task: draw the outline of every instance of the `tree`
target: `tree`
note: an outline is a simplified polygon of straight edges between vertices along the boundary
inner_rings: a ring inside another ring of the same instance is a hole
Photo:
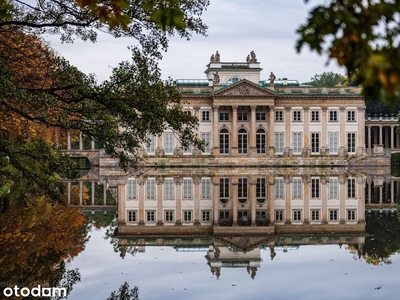
[[[126,281],[123,285],[121,285],[118,291],[118,292],[113,291],[107,299],[108,300],[138,300],[139,298],[139,290],[137,286],[133,286],[135,287],[131,289],[130,290],[129,285]]]
[[[324,72],[321,74],[316,74],[311,78],[309,82],[306,82],[302,84],[310,85],[318,87],[331,87],[339,85],[345,86],[348,84],[348,80],[346,76],[332,72]]]
[[[295,47],[298,52],[306,45],[319,54],[326,53],[330,59],[336,60],[340,66],[346,66],[349,77],[358,72],[358,81],[363,87],[363,94],[373,99],[378,99],[388,103],[392,106],[396,104],[400,89],[400,54],[399,41],[400,27],[397,16],[400,9],[400,1],[344,0],[333,0],[312,9],[306,23],[298,28],[297,32],[300,36]]]

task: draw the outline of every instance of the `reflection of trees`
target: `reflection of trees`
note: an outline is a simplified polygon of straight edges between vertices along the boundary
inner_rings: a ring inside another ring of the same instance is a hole
[[[378,265],[382,263],[387,264],[391,264],[390,256],[400,251],[400,223],[397,216],[397,213],[381,214],[383,213],[371,213],[366,215],[366,232],[372,236],[366,238],[365,243],[361,251],[361,256],[368,264]],[[354,254],[358,251],[358,246],[348,246],[350,252]]]
[[[44,198],[36,198],[26,206],[19,206],[13,203],[8,210],[0,214],[0,283],[8,286],[21,285],[27,287],[31,287],[39,285],[46,287],[65,287],[69,293],[73,285],[81,279],[78,270],[67,270],[67,262],[80,253],[84,248],[86,234],[82,230],[85,219],[80,210],[69,207],[48,204]]]
[[[107,300],[139,300],[139,291],[137,286],[131,289],[130,290],[129,285],[126,281],[119,289],[118,292],[115,292],[115,291],[111,293],[110,297],[107,298]]]

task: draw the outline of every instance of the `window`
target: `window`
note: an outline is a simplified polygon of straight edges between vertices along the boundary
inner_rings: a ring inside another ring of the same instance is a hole
[[[147,179],[146,184],[146,191],[147,199],[155,199],[155,179],[153,178],[151,179]]]
[[[230,218],[230,212],[228,211],[219,211],[219,219],[222,220],[229,220]]]
[[[202,221],[205,222],[210,222],[211,220],[211,211],[209,210],[203,210],[202,213]]]
[[[349,178],[347,184],[347,197],[350,198],[356,198],[356,182],[354,178]]]
[[[312,133],[311,136],[311,152],[314,153],[319,153],[320,147],[320,134],[318,133]]]
[[[248,139],[247,132],[245,129],[241,128],[238,132],[238,153],[241,154],[245,154],[249,151],[247,149],[248,143]]]
[[[238,201],[243,204],[247,201],[248,194],[247,183],[247,178],[239,178],[238,181]]]
[[[188,178],[184,178],[183,181],[183,199],[185,200],[192,199],[192,179]]]
[[[356,120],[356,112],[354,110],[351,110],[347,111],[347,121],[350,122],[355,122]]]
[[[183,212],[183,221],[186,222],[191,222],[192,220],[192,211],[188,210],[184,211]]]
[[[146,211],[147,222],[155,222],[155,211],[153,210],[149,211]]]
[[[338,219],[338,210],[336,209],[330,209],[329,212],[329,220],[332,221],[337,221]]]
[[[238,121],[248,121],[248,113],[246,112],[240,112],[239,110],[238,115]]]
[[[137,192],[137,188],[136,181],[135,179],[128,179],[128,200],[131,200],[136,199]]]
[[[302,219],[302,211],[300,210],[293,210],[293,221],[301,221]]]
[[[320,112],[316,110],[311,110],[311,122],[319,122],[320,120]]]
[[[154,154],[155,152],[155,136],[152,134],[148,134],[146,135],[147,141],[146,153],[150,154]]]
[[[128,222],[137,222],[137,212],[135,211],[128,211]]]
[[[238,220],[244,221],[248,221],[248,211],[238,211]]]
[[[275,121],[278,122],[282,122],[284,121],[283,114],[283,110],[276,110],[275,113]]]
[[[201,198],[204,199],[210,199],[211,197],[211,179],[209,178],[202,178],[201,183]]]
[[[283,133],[275,133],[275,141],[276,153],[283,153]]]
[[[256,201],[261,204],[265,202],[266,198],[266,179],[264,178],[257,178],[256,181]]]
[[[293,121],[296,122],[301,122],[301,111],[299,111],[295,110],[294,112],[293,110]]]
[[[173,134],[171,133],[165,133],[164,136],[164,149],[166,154],[172,154],[174,149],[173,138]]]
[[[318,178],[312,178],[311,181],[311,198],[315,199],[319,199],[320,197],[320,179]]]
[[[170,200],[174,199],[174,180],[172,178],[168,178],[164,180],[164,199],[166,199]]]
[[[355,153],[356,143],[356,134],[354,133],[347,133],[347,139],[348,153]]]
[[[329,111],[329,122],[338,122],[338,112],[336,110],[333,110]]]
[[[261,121],[266,121],[266,112],[262,111],[256,111],[256,121],[260,122]]]
[[[201,133],[201,137],[204,142],[205,142],[205,146],[204,151],[203,153],[208,154],[211,152],[210,143],[210,133]]]
[[[320,210],[316,210],[315,209],[311,210],[311,221],[320,221]]]
[[[301,178],[293,178],[292,184],[293,188],[293,199],[301,199],[302,197],[302,182]]]
[[[174,222],[174,211],[170,210],[166,210],[168,211],[165,211],[165,221],[168,222]]]
[[[221,129],[220,134],[220,154],[229,154],[229,133],[227,129]]]
[[[265,130],[261,128],[259,128],[256,132],[256,150],[258,154],[262,154],[266,153],[266,137]]]
[[[284,183],[283,178],[276,178],[275,183],[275,199],[282,199],[283,197],[283,187]]]
[[[350,221],[355,221],[356,219],[356,209],[348,209],[347,212],[347,220]]]
[[[266,211],[264,210],[256,210],[256,220],[266,220]]]
[[[282,210],[275,210],[275,221],[283,221],[284,219],[284,211]]]
[[[302,137],[301,133],[293,133],[293,153],[301,153],[302,143]]]
[[[209,122],[210,120],[210,111],[206,110],[205,110],[201,112],[201,120],[204,122]]]
[[[228,203],[229,199],[229,195],[230,195],[229,191],[230,187],[229,182],[229,178],[220,178],[220,194],[219,198],[221,202],[221,203],[225,204]]]
[[[329,147],[330,153],[337,153],[338,151],[338,136],[339,136],[338,132],[329,132]]]
[[[220,111],[222,112],[219,112],[219,121],[226,122],[224,121],[229,121],[229,112],[224,111]]]
[[[334,177],[330,177],[329,180],[329,199],[338,199],[338,178]]]

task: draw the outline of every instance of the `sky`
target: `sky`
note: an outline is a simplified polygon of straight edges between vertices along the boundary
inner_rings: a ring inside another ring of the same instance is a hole
[[[262,68],[261,79],[268,79],[270,72],[274,72],[277,78],[285,78],[307,82],[316,74],[331,71],[344,74],[345,70],[332,61],[327,65],[328,59],[326,55],[322,56],[310,52],[305,46],[299,55],[295,49],[295,44],[298,37],[296,30],[300,25],[305,23],[309,12],[314,6],[329,0],[310,0],[308,4],[301,0],[211,0],[211,4],[203,15],[203,20],[209,27],[207,37],[201,36],[193,36],[190,41],[176,37],[171,37],[168,51],[163,55],[163,59],[159,64],[164,79],[170,76],[174,79],[206,79],[204,72],[212,54],[218,50],[221,56],[221,61],[238,62],[244,62],[252,49],[256,54]],[[135,40],[126,38],[116,39],[108,34],[100,33],[96,44],[77,41],[73,44],[61,44],[57,37],[51,37],[47,39],[58,52],[85,73],[95,73],[100,81],[105,80],[110,76],[112,67],[116,67],[120,61],[130,60],[130,52],[126,47],[135,44]]]

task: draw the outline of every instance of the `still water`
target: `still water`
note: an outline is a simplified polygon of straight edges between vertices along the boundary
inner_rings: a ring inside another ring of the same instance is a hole
[[[68,289],[68,299],[106,299],[126,283],[138,293],[138,297],[113,299],[387,299],[400,299],[400,225],[398,213],[400,194],[400,178],[392,176],[387,169],[350,170],[344,169],[283,169],[271,170],[247,168],[213,169],[160,169],[140,170],[126,176],[89,174],[76,181],[66,182],[67,192],[63,200],[71,205],[52,205],[40,199],[32,203],[3,204],[0,222],[0,297],[5,288],[16,286],[32,288],[39,285],[49,287],[62,287]]]

